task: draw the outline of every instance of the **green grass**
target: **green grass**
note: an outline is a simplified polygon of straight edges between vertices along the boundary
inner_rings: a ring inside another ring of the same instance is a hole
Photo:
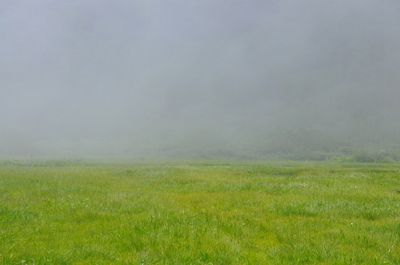
[[[337,164],[280,162],[272,163],[205,163],[93,164],[53,162],[40,164],[4,163],[0,166],[0,264],[400,264],[400,167],[396,164]]]

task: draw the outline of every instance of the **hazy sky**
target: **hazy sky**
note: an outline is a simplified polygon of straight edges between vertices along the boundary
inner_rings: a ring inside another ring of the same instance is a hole
[[[237,0],[205,1],[74,0],[68,1],[41,0],[37,1],[3,0],[0,5],[0,147],[3,153],[50,153],[55,151],[82,154],[93,152],[120,154],[134,149],[155,151],[186,146],[190,149],[206,145],[234,145],[273,131],[277,128],[293,129],[302,127],[333,132],[340,136],[357,132],[369,139],[365,125],[382,127],[384,131],[398,132],[400,121],[400,79],[399,24],[400,2],[396,0],[302,0],[277,1],[269,0],[241,1]]]

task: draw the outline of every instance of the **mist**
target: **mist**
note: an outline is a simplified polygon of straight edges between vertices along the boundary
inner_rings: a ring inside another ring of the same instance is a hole
[[[274,157],[309,159],[325,159],[334,155],[349,154],[359,149],[400,150],[400,81],[399,24],[400,2],[394,0],[376,1],[318,0],[258,1],[123,1],[88,0],[84,1],[7,1],[0,2],[0,155],[89,157],[104,156],[199,158],[216,158],[260,159]]]

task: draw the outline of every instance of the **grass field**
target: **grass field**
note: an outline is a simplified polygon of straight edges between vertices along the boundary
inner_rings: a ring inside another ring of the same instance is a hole
[[[0,264],[400,264],[400,164],[341,164],[278,162],[274,163],[249,162],[209,163],[191,162],[124,164],[48,162],[35,164],[3,163],[0,167]]]

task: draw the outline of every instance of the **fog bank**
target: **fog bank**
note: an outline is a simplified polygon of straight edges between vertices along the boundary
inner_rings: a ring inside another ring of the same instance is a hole
[[[400,2],[394,0],[378,1],[317,0],[295,1],[122,1],[5,1],[0,2],[0,129],[0,155],[73,156],[195,157],[231,157],[254,159],[275,156],[308,155],[349,154],[357,149],[400,149],[400,89],[399,16]]]

